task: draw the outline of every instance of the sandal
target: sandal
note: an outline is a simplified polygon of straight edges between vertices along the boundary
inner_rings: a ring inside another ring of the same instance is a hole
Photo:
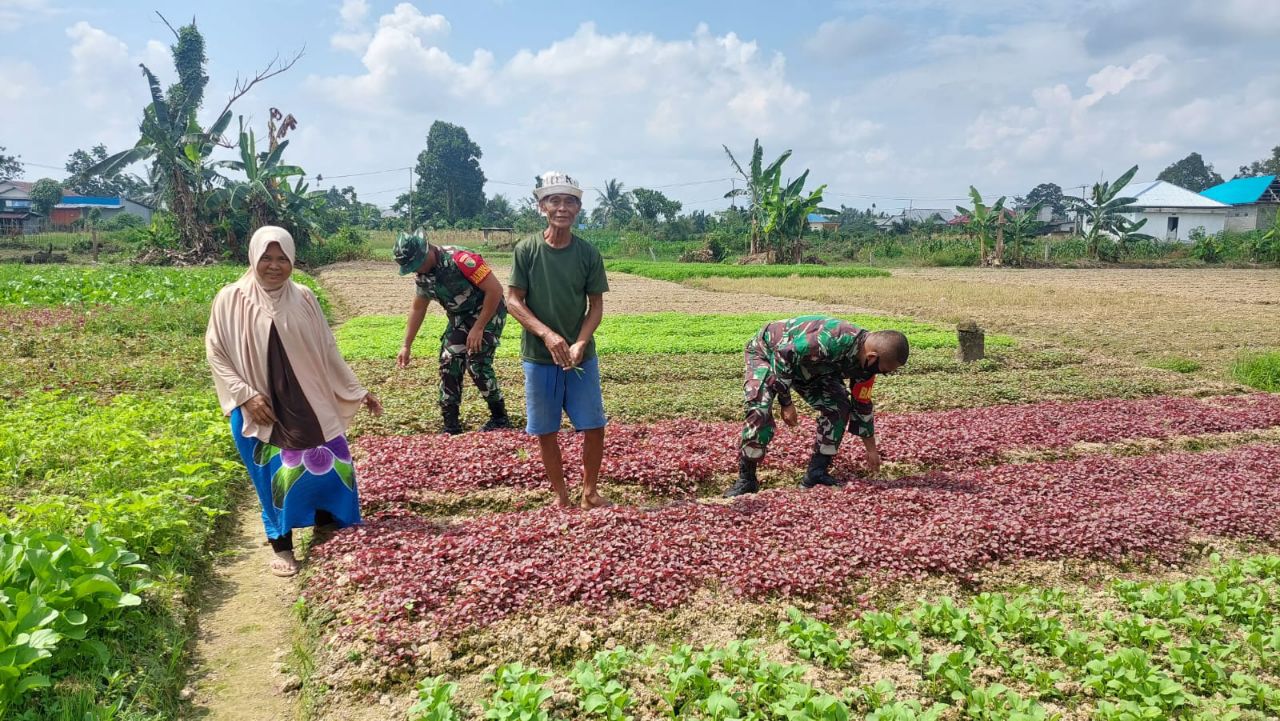
[[[289,551],[282,551],[276,553],[269,565],[269,569],[272,574],[278,577],[291,577],[296,575],[300,569],[297,561]]]

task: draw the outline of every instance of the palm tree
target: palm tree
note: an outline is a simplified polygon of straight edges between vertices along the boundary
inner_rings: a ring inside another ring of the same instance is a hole
[[[792,150],[787,150],[767,167],[762,167],[763,150],[757,138],[754,142],[749,172],[745,171],[728,148],[722,145],[734,168],[746,183],[746,189],[730,191],[725,197],[745,196],[750,198],[749,212],[752,224],[750,244],[750,254],[757,254],[762,251],[760,234],[766,220],[767,212],[763,205],[762,200],[766,192],[772,187],[777,185],[780,178],[782,164],[790,157]]]
[[[632,213],[632,209],[629,194],[625,192],[623,183],[615,178],[607,181],[603,191],[597,190],[599,201],[597,206],[593,213],[597,221],[606,226],[615,221],[620,224],[626,221]]]
[[[1113,237],[1124,243],[1130,240],[1149,237],[1136,232],[1146,224],[1146,218],[1136,223],[1123,215],[1133,212],[1137,198],[1120,196],[1121,192],[1133,178],[1139,167],[1135,165],[1112,183],[1102,181],[1094,184],[1088,197],[1065,196],[1064,201],[1083,216],[1087,228],[1086,237],[1086,247],[1091,257],[1098,260],[1103,236]]]

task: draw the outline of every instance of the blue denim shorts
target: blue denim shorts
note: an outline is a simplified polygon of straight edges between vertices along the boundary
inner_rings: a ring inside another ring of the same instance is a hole
[[[606,422],[602,398],[598,358],[592,358],[579,365],[580,370],[565,370],[554,364],[543,364],[523,361],[527,421],[526,432],[531,435],[543,435],[560,431],[562,413],[567,413],[574,430],[581,431],[603,428]]]

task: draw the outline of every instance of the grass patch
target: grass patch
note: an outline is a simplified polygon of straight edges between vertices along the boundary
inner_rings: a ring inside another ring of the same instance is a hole
[[[207,307],[220,288],[240,277],[246,271],[243,266],[222,265],[192,268],[179,268],[121,265],[85,266],[32,266],[0,264],[0,306],[43,307],[71,305],[94,306],[170,306],[175,303],[196,302]],[[327,303],[311,276],[296,271],[291,278],[317,292],[327,313]]]
[[[1271,392],[1280,392],[1280,351],[1246,354],[1239,358],[1232,368],[1232,374],[1239,382],[1262,391]]]
[[[1201,369],[1202,365],[1198,362],[1193,360],[1177,356],[1172,356],[1154,361],[1149,364],[1151,367],[1185,374],[1195,372]]]
[[[635,261],[627,260],[606,260],[606,271],[638,275],[659,280],[678,282],[693,278],[719,277],[724,278],[786,278],[790,277],[845,278],[888,277],[890,273],[882,269],[855,266],[793,265],[741,265]]]
[[[688,315],[677,313],[606,315],[595,336],[598,353],[603,354],[692,354],[741,353],[747,341],[767,323],[779,319],[779,315],[762,313],[733,315]],[[339,347],[348,359],[394,358],[403,340],[406,323],[405,316],[360,316],[349,321],[336,331]],[[914,350],[956,347],[955,332],[938,326],[901,319],[864,315],[841,316],[858,326],[872,330],[897,328],[908,335]],[[438,347],[437,339],[445,326],[445,317],[437,315],[426,318],[414,344],[419,358],[433,357]],[[509,317],[498,352],[499,357],[519,356],[521,326]],[[1006,347],[1013,345],[1012,338],[993,335],[986,338],[987,346]]]

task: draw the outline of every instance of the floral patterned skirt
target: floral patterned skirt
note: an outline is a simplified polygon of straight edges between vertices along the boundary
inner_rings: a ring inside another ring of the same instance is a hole
[[[361,521],[354,466],[345,436],[339,436],[318,447],[304,450],[282,449],[254,438],[242,436],[243,418],[241,408],[235,408],[230,417],[231,430],[238,450],[253,483],[262,506],[263,522],[268,538],[278,539],[296,528],[313,526],[316,510],[325,510],[334,516],[342,528]]]

